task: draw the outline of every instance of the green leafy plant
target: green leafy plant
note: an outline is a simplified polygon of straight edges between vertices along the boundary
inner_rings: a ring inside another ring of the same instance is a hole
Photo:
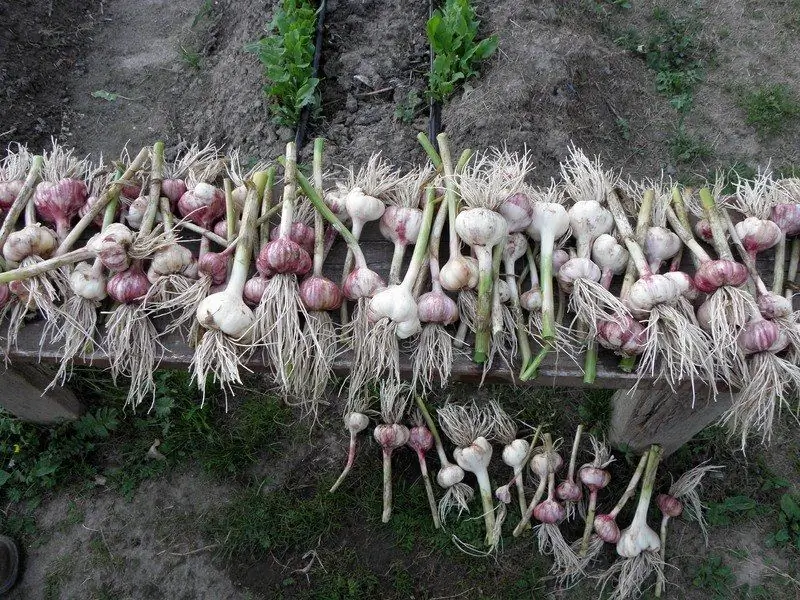
[[[304,108],[309,107],[313,114],[319,109],[320,99],[317,89],[320,80],[312,76],[315,44],[316,11],[310,0],[283,0],[267,29],[268,35],[245,46],[246,50],[257,55],[264,69],[265,76],[269,83],[264,88],[264,93],[271,100],[270,109],[276,124],[292,127],[296,125]]]
[[[697,137],[692,135],[686,131],[682,123],[677,129],[675,134],[670,141],[670,152],[673,159],[679,163],[689,163],[707,158],[711,156],[712,152],[710,147]]]
[[[498,44],[498,36],[491,36],[482,40],[477,40],[479,25],[474,9],[468,0],[446,0],[442,8],[435,11],[427,23],[427,35],[433,51],[434,59],[429,76],[428,94],[436,101],[442,102],[454,92],[458,86],[477,74],[477,64],[493,54]]]
[[[754,518],[763,514],[768,510],[765,507],[747,496],[738,495],[725,498],[724,501],[717,503],[709,503],[708,508],[707,517],[708,523],[712,526],[726,526],[730,525],[736,521]]]
[[[423,103],[423,100],[416,90],[411,90],[403,101],[397,107],[394,114],[395,118],[402,122],[407,124],[412,122],[416,116],[418,111]]]
[[[693,580],[693,584],[697,587],[707,590],[711,593],[713,598],[727,599],[731,597],[731,586],[736,581],[731,568],[725,564],[721,557],[716,555],[709,555],[703,562],[698,569]]]
[[[778,525],[779,529],[767,539],[767,546],[784,545],[792,545],[800,552],[800,496],[786,493],[780,497],[780,511],[778,514]]]
[[[746,123],[754,126],[761,135],[775,135],[800,116],[800,103],[793,96],[787,85],[767,85],[749,92],[744,95],[740,102],[746,113]]]

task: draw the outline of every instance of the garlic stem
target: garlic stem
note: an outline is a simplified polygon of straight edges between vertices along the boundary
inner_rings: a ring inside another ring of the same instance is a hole
[[[448,213],[448,204],[444,200],[439,208],[434,222],[431,231],[428,247],[429,266],[432,291],[441,293],[443,292],[439,278],[440,269],[439,256],[440,239]]]
[[[786,246],[787,244],[785,235],[782,231],[780,239],[776,247],[774,258],[772,292],[775,294],[783,294],[784,277],[786,256]]]
[[[33,194],[41,176],[41,172],[44,161],[43,156],[34,156],[30,166],[23,186],[9,210],[0,229],[0,249],[4,245],[9,235],[13,232],[20,215],[26,208],[33,196]]]
[[[261,196],[261,201],[260,216],[257,222],[259,229],[259,247],[262,247],[269,242],[269,218],[277,211],[277,207],[272,207],[273,192],[275,176],[275,167],[272,166],[267,169],[266,174],[265,188]],[[282,203],[279,204],[282,209]],[[276,209],[274,212],[272,208]]]
[[[315,238],[313,262],[313,272],[314,276],[322,276],[322,269],[325,255],[324,250],[324,219],[319,211],[315,211],[314,216],[314,230]],[[324,143],[324,138],[318,137],[314,140],[313,161],[313,172],[315,191],[322,197],[324,192],[323,187],[323,171],[322,166]]]
[[[0,273],[0,284],[5,284],[15,281],[20,281],[32,278],[46,273],[52,270],[68,265],[87,260],[95,256],[94,252],[86,248],[81,248],[25,267],[21,267]]]
[[[289,142],[286,148],[286,152],[284,164],[284,175],[283,204],[280,223],[279,234],[279,238],[289,239],[291,231],[296,191],[297,171],[297,150],[294,142]]]
[[[211,231],[189,221],[182,220],[175,223],[176,226],[196,233],[222,247],[228,247],[228,241]]]
[[[615,190],[608,194],[608,209],[612,212],[618,231],[622,237],[630,256],[641,278],[652,274],[648,262],[645,257],[640,243],[635,236],[624,210],[620,202]],[[648,203],[652,206],[654,195],[654,190],[650,189],[645,191],[642,202],[642,206],[646,206]],[[640,216],[643,210],[640,206]],[[637,222],[637,233],[639,228]]]
[[[589,500],[582,539],[579,554],[580,557],[585,557],[588,551],[593,525],[595,518],[598,489],[590,489]]]
[[[515,528],[513,532],[513,537],[519,537],[524,530],[527,529],[535,508],[539,503],[544,494],[548,478],[541,477],[537,486],[537,489],[532,500],[524,512],[520,521]],[[545,452],[548,452],[547,448],[552,448],[552,441],[550,433],[544,434],[545,446]],[[535,438],[531,446],[532,450],[535,444]],[[549,454],[548,456],[548,466],[549,464]]]
[[[705,250],[696,240],[690,230],[684,226],[672,207],[666,207],[666,217],[673,231],[680,238],[683,243],[692,253],[699,263],[704,263],[710,261],[711,257]]]
[[[297,171],[297,181],[304,193],[314,205],[315,207],[343,238],[355,258],[355,263],[358,268],[363,268],[367,266],[365,258],[357,240],[353,234],[336,216],[327,206],[302,172]]]
[[[391,457],[392,453],[392,449],[384,448],[382,452],[383,458],[383,503],[382,522],[386,523],[390,522],[392,509],[392,483],[391,479],[392,467]]]
[[[609,514],[612,519],[616,519],[617,516],[633,495],[647,464],[649,455],[649,451],[643,454],[637,466],[637,468],[629,481],[628,485],[618,502]]]
[[[454,259],[461,255],[460,245],[460,241],[455,228],[455,223],[458,212],[455,187],[456,185],[455,178],[449,146],[448,138],[445,133],[441,133],[437,137],[444,175],[445,187],[445,197],[448,207],[449,243],[449,260]]]
[[[725,231],[725,227],[721,213],[723,213],[716,204],[713,196],[707,187],[702,187],[699,192],[700,199],[707,219],[711,227],[714,246],[720,259],[733,261],[733,256],[726,239]]]
[[[442,159],[434,147],[427,135],[420,131],[417,135],[417,140],[423,148],[434,166],[437,170],[442,168]]]
[[[800,263],[800,237],[795,237],[792,242],[791,252],[789,262],[787,277],[787,285],[785,295],[786,298],[791,300],[795,292],[796,279],[798,270],[798,263]]]
[[[410,264],[400,285],[407,290],[411,291],[419,275],[423,265],[425,257],[428,252],[428,243],[431,233],[431,229],[436,202],[435,199],[435,189],[430,185],[426,190],[427,200],[423,213],[423,220],[415,245]]]
[[[420,449],[417,452],[421,472],[431,513],[435,528],[438,529],[442,526],[438,512],[437,505],[430,478],[427,467],[425,455]]]
[[[660,537],[661,543],[660,554],[661,562],[664,563],[665,559],[667,528],[670,517],[665,514],[662,517],[660,532]],[[656,598],[660,598],[666,582],[663,570],[659,570],[658,573],[655,591],[654,595]]]
[[[156,220],[159,209],[161,193],[161,186],[164,176],[164,143],[160,141],[156,141],[153,146],[150,159],[151,167],[148,202],[137,237],[138,239],[142,239],[151,233]]]
[[[226,220],[226,238],[229,244],[234,238],[236,234],[237,218],[235,203],[233,197],[233,188],[231,180],[228,178],[223,179],[223,187],[225,198]]]
[[[150,155],[150,148],[144,147],[129,165],[121,177],[109,186],[72,229],[56,250],[55,254],[59,255],[68,252],[85,230],[113,199],[119,196],[120,191],[124,184],[131,180],[137,171],[141,169]],[[1,229],[0,231],[0,243],[4,241]]]
[[[581,422],[577,427],[571,451],[570,460],[567,476],[567,481],[571,483],[574,482],[575,469],[580,442],[584,430],[584,426]]]
[[[642,199],[637,217],[637,221],[635,235],[636,240],[640,247],[644,242],[646,234],[651,222],[652,207],[654,200],[654,194],[645,194]],[[636,263],[632,257],[629,259],[621,290],[620,296],[622,299],[626,298],[631,287],[637,278],[637,272]],[[608,198],[617,199],[615,194],[611,193]],[[609,204],[611,203],[611,199],[609,199]]]
[[[521,367],[520,374],[525,371],[532,358],[532,353],[520,303],[520,297],[519,292],[514,274],[514,264],[508,259],[505,263],[506,276],[505,279],[510,291],[511,312],[516,326],[516,332],[521,358]]]
[[[672,197],[672,206],[678,219],[684,228],[691,233],[692,229],[682,192],[677,185],[673,188]],[[692,261],[695,269],[699,268],[699,261],[693,252],[692,257]]]
[[[434,420],[433,420],[421,395],[415,395],[415,401],[422,415],[424,420],[434,439],[434,443],[441,465],[451,464],[444,449],[442,441]]]
[[[485,543],[492,548],[496,543],[494,537],[495,519],[493,497],[493,493],[488,473],[485,468],[474,472],[480,489],[486,532]]]

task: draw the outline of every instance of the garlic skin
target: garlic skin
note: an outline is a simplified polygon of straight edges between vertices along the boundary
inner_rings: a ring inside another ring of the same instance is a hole
[[[244,287],[243,296],[246,302],[254,307],[260,303],[269,282],[269,278],[263,276],[263,275],[259,274],[247,280]]]
[[[456,218],[455,227],[457,234],[464,242],[473,247],[482,247],[487,248],[492,247],[503,241],[508,233],[508,227],[504,218],[494,211],[483,208],[472,208],[460,212]]]
[[[222,253],[208,252],[198,259],[198,272],[211,278],[212,285],[223,285],[227,279],[228,273],[228,258]]]
[[[516,233],[525,231],[530,226],[533,216],[533,211],[530,198],[522,192],[516,192],[505,199],[498,208],[498,212],[503,216],[507,223],[509,233]]]
[[[794,203],[783,203],[772,206],[771,219],[781,230],[786,236],[792,236],[800,234],[800,204]]]
[[[131,182],[127,183],[124,183],[121,188],[121,195],[125,198],[129,200],[133,200],[140,196],[142,187],[135,182]]]
[[[620,540],[620,530],[614,518],[606,514],[596,515],[593,525],[593,528],[596,534],[605,542],[615,544]]]
[[[0,182],[0,209],[6,211],[11,208],[19,193],[24,186],[24,180],[11,180],[9,181],[4,181]]]
[[[552,241],[557,239],[566,234],[570,226],[570,220],[566,210],[563,206],[557,203],[537,202],[532,203],[532,218],[531,223],[527,230],[528,235],[535,241],[541,241],[546,238]],[[554,270],[557,268],[554,263]]]
[[[553,272],[557,273],[563,265],[570,260],[569,253],[562,249],[557,249],[553,251],[552,263],[553,265]]]
[[[655,552],[660,550],[661,546],[659,535],[644,522],[637,522],[635,517],[634,524],[622,531],[616,546],[618,555],[625,558],[633,558],[640,555],[644,551],[648,551]]]
[[[611,235],[607,234],[602,234],[593,242],[591,256],[593,261],[603,271],[607,270],[614,274],[621,274],[626,269],[628,261],[629,255],[625,247],[618,243],[616,239]]]
[[[171,207],[174,208],[184,193],[186,193],[187,189],[184,179],[171,178],[167,178],[162,181],[161,188],[161,193],[170,200]]]
[[[568,212],[570,226],[577,241],[577,252],[579,257],[588,257],[594,240],[601,235],[609,233],[613,229],[614,223],[612,214],[598,202],[594,200],[579,200],[572,205]]]
[[[4,284],[0,284],[0,308],[6,306],[11,298],[11,293],[8,285]]]
[[[605,487],[611,482],[611,475],[607,470],[589,465],[585,465],[579,469],[578,476],[583,484],[592,491],[596,491]]]
[[[540,503],[534,508],[533,515],[538,521],[547,524],[557,524],[565,518],[566,514],[566,510],[560,503],[555,500],[547,499]]]
[[[542,308],[542,297],[541,290],[538,286],[521,294],[520,299],[520,306],[529,312],[538,311]]]
[[[242,339],[251,328],[255,320],[253,312],[240,296],[228,292],[226,287],[226,290],[209,295],[200,302],[196,311],[196,317],[201,326],[207,329],[214,329],[218,330],[234,339]]]
[[[149,201],[147,197],[140,196],[131,202],[131,203],[128,207],[125,219],[130,228],[136,230],[140,229]]]
[[[437,323],[443,325],[448,325],[459,321],[459,311],[456,302],[441,291],[434,291],[421,295],[417,303],[418,317],[422,323]]]
[[[743,245],[748,252],[754,255],[759,252],[773,247],[782,239],[783,234],[779,226],[771,220],[765,220],[752,217],[748,217],[743,220],[735,224],[734,228],[741,240]]]
[[[455,464],[449,463],[444,465],[443,465],[436,475],[437,484],[444,489],[449,488],[463,481],[464,476],[465,474],[463,469]]]
[[[416,243],[423,221],[423,211],[417,208],[398,206],[388,206],[385,210],[379,221],[379,229],[382,235],[396,245],[405,246]]]
[[[681,271],[671,271],[664,273],[664,276],[674,282],[677,287],[680,291],[680,294],[691,302],[695,301],[699,296],[699,290],[695,287],[693,278],[687,274]]]
[[[424,426],[415,426],[410,429],[409,439],[407,444],[418,453],[422,453],[423,454],[431,449],[434,444],[434,437],[430,430]]]
[[[395,333],[398,339],[407,339],[421,332],[422,328],[421,322],[418,318],[414,318],[398,323],[395,329]]]
[[[500,279],[497,283],[497,290],[498,296],[500,303],[504,304],[510,301],[511,296],[511,292],[510,288],[508,284],[504,279]]]
[[[57,230],[61,236],[65,237],[71,221],[85,204],[89,194],[85,182],[76,179],[64,178],[57,182],[44,181],[38,184],[35,190],[33,200],[37,212],[43,220],[55,225]]]
[[[556,495],[561,501],[578,502],[582,499],[582,491],[580,485],[574,482],[564,481],[558,485],[556,489]]]
[[[87,300],[99,302],[107,297],[106,286],[107,285],[106,278],[102,275],[102,271],[98,274],[90,263],[83,262],[74,266],[69,278],[70,287],[76,295]]]
[[[682,291],[676,282],[662,275],[656,274],[637,280],[630,288],[626,303],[634,316],[646,315],[658,304],[673,302],[679,298]]]
[[[223,191],[208,183],[202,182],[196,184],[194,188],[186,191],[179,200],[177,205],[181,216],[188,219],[194,223],[203,227],[208,228],[225,213],[225,196]]]
[[[695,224],[694,229],[697,236],[704,241],[708,243],[713,243],[714,239],[713,236],[713,232],[709,221],[705,219],[701,219]],[[726,232],[726,238],[727,236],[727,230]]]
[[[575,281],[581,279],[588,279],[595,282],[599,282],[601,278],[601,272],[599,267],[588,258],[573,258],[566,262],[558,271],[557,276],[561,289],[567,293],[571,293],[574,288]]]
[[[20,230],[11,233],[3,246],[3,256],[7,262],[18,263],[29,256],[36,256],[47,259],[58,246],[58,239],[55,232],[38,224],[27,226]]]
[[[380,219],[386,208],[385,204],[378,198],[365,194],[360,187],[355,187],[348,192],[344,198],[344,204],[347,211],[354,223],[359,222],[364,223]]]
[[[666,516],[673,518],[680,516],[683,511],[683,505],[680,500],[668,494],[659,494],[656,499],[660,510]]]
[[[509,484],[507,484],[497,488],[495,491],[495,498],[504,504],[507,505],[511,503],[511,496]]]
[[[410,433],[408,428],[401,424],[394,423],[392,424],[379,424],[375,426],[373,433],[374,440],[379,443],[384,450],[393,450],[407,444],[410,438]]]
[[[600,321],[597,326],[597,339],[601,346],[627,356],[639,355],[643,352],[647,339],[647,335],[643,326],[632,317],[624,316],[621,323],[610,321]]]
[[[529,450],[530,446],[529,441],[519,438],[517,438],[505,446],[501,455],[503,462],[510,467],[517,467],[522,465]]]
[[[130,304],[144,298],[149,290],[150,286],[150,282],[145,274],[139,266],[135,266],[116,274],[109,279],[106,286],[108,295],[115,301],[125,304]]]
[[[224,239],[227,239],[227,219],[221,219],[215,223],[212,229],[213,233]]]
[[[344,298],[339,286],[329,279],[321,276],[312,276],[305,279],[300,285],[299,290],[300,298],[308,310],[313,311],[328,311],[338,309],[341,305]]]
[[[780,329],[777,323],[759,318],[748,323],[739,334],[737,341],[740,348],[745,355],[770,350],[779,337]]]
[[[310,271],[313,263],[309,253],[297,243],[288,238],[282,238],[268,243],[260,250],[257,260],[257,269],[261,272],[271,271],[275,273],[303,275]]]
[[[350,222],[350,216],[347,210],[344,199],[347,194],[340,191],[342,190],[332,189],[324,192],[324,202],[339,219],[344,223]]]
[[[293,222],[289,234],[289,239],[302,247],[308,253],[312,255],[314,251],[315,236],[313,228],[301,222]],[[270,233],[270,240],[275,241],[280,238],[280,226],[274,226]]]
[[[770,320],[788,317],[793,311],[792,301],[781,295],[768,292],[759,296],[757,300],[757,304],[760,312],[763,317]]]
[[[365,267],[361,267],[353,270],[345,280],[342,290],[346,298],[353,300],[357,300],[363,298],[370,298],[382,289],[386,288],[386,284],[379,274]]]
[[[658,271],[662,263],[676,255],[681,249],[682,243],[679,237],[671,231],[663,227],[649,227],[646,233],[644,245],[643,249],[651,269],[654,273]]]
[[[192,252],[187,248],[176,243],[156,251],[152,256],[150,267],[156,275],[167,275],[181,273],[187,266],[191,264],[193,259]]]
[[[711,293],[720,287],[727,285],[734,287],[738,287],[742,285],[747,281],[748,275],[747,268],[743,265],[734,261],[722,259],[703,262],[697,270],[694,276],[694,283],[696,288],[700,291],[706,293]]]
[[[452,291],[459,291],[476,288],[479,277],[479,270],[477,260],[473,258],[461,255],[463,256],[452,257],[441,267],[439,277],[440,284],[445,290]]]
[[[369,423],[369,418],[361,412],[349,412],[344,417],[345,426],[351,434],[356,435],[368,427]]]

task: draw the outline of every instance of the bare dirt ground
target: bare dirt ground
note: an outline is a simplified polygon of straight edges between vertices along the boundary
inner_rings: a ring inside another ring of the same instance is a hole
[[[506,143],[513,149],[529,148],[534,158],[537,184],[553,177],[571,140],[632,177],[658,176],[661,171],[686,178],[736,164],[789,166],[800,164],[800,137],[791,121],[776,135],[765,136],[746,124],[740,98],[757,84],[784,83],[800,97],[799,7],[795,1],[654,2],[608,3],[546,1],[477,3],[486,31],[500,35],[500,49],[480,77],[444,106],[443,122],[456,148]],[[293,134],[270,123],[258,61],[242,49],[269,21],[272,3],[226,0],[124,1],[118,0],[25,0],[0,3],[0,140],[46,147],[52,134],[84,152],[114,157],[126,142],[134,149],[161,138],[174,147],[180,140],[208,140],[241,148],[246,156],[275,157]],[[218,553],[221,540],[210,538],[203,526],[209,511],[225,505],[243,482],[209,478],[190,462],[177,470],[144,482],[130,500],[101,485],[71,490],[47,501],[37,512],[38,530],[26,551],[26,573],[10,598],[446,598],[543,598],[551,594],[528,544],[510,544],[497,562],[460,558],[436,546],[408,547],[401,523],[388,532],[360,509],[338,511],[336,536],[319,534],[325,545],[274,553],[265,561],[227,560]],[[323,112],[310,134],[327,137],[331,163],[357,164],[376,149],[401,166],[423,159],[414,135],[427,127],[424,113],[407,125],[393,115],[410,90],[423,88],[427,61],[425,35],[426,3],[333,0],[329,3],[323,64]],[[693,524],[674,524],[669,595],[675,598],[800,597],[797,551],[765,546],[775,515],[752,515],[712,529],[708,549]],[[649,30],[656,7],[695,21],[705,49],[703,75],[683,127],[710,149],[690,162],[675,160],[671,148],[680,121],[642,57],[614,42],[626,29]],[[780,474],[797,490],[800,474],[795,428],[775,440],[772,451],[755,450],[746,457],[711,444],[690,448],[675,468],[713,458],[726,464],[729,479],[715,484],[709,495],[716,503],[740,490],[774,505],[775,491],[760,491],[759,473]],[[331,433],[311,446],[307,437],[286,447],[307,462],[273,456],[253,469],[252,478],[271,477],[269,486],[309,497],[339,469],[344,444],[335,415]],[[370,441],[349,490],[378,508],[374,474],[380,470],[377,450]],[[396,469],[410,496],[420,491],[415,467],[407,456]],[[698,580],[699,567],[718,555],[730,571]],[[302,574],[308,550],[316,550],[322,561]],[[555,596],[596,597],[592,586]],[[113,101],[91,95],[98,90],[118,94]],[[336,571],[337,560],[351,571]]]

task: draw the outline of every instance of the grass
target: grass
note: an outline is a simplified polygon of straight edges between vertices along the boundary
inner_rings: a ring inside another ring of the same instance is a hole
[[[706,144],[702,139],[688,132],[681,123],[675,132],[669,143],[670,154],[674,161],[686,164],[710,158],[713,153],[711,147]]]
[[[732,597],[732,589],[735,579],[731,567],[725,564],[721,556],[711,554],[705,558],[696,572],[693,581],[694,586],[704,590],[709,593],[711,598],[722,600]]]
[[[192,70],[197,71],[201,70],[202,66],[202,53],[182,45],[180,47],[180,54],[182,62],[189,68]]]
[[[0,525],[11,535],[34,534],[33,510],[47,497],[65,485],[74,484],[88,488],[95,486],[95,477],[100,476],[124,496],[130,498],[143,480],[168,472],[175,465],[189,460],[196,461],[205,472],[220,476],[239,475],[263,455],[276,449],[282,424],[290,420],[290,412],[273,396],[245,395],[232,415],[227,415],[213,396],[201,408],[198,393],[185,372],[165,371],[156,373],[157,391],[153,410],[143,416],[117,408],[124,405],[125,389],[115,387],[105,372],[89,369],[78,369],[73,384],[76,389],[81,389],[84,400],[95,407],[78,420],[50,427],[22,422],[8,415],[0,415],[0,452],[3,462],[0,471],[0,502],[12,508],[0,516]],[[166,457],[162,462],[149,459],[146,455],[154,439],[162,440],[158,450]],[[76,508],[67,515],[70,522],[81,517]]]
[[[753,126],[762,136],[772,136],[780,134],[795,123],[800,114],[800,102],[796,99],[787,85],[779,84],[772,84],[759,87],[743,94],[739,102],[746,115],[746,123]]]

